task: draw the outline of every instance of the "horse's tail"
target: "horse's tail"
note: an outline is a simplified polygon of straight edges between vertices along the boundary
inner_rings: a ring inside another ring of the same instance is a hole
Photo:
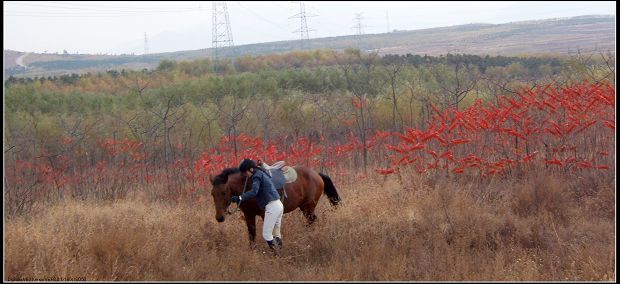
[[[334,206],[338,205],[341,200],[341,199],[330,177],[322,173],[318,173],[324,182],[324,192],[327,196],[329,199],[330,203]]]

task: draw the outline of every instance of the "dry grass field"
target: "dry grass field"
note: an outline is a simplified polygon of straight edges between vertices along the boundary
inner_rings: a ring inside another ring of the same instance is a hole
[[[615,180],[595,179],[567,182],[563,178],[550,176],[488,181],[451,181],[422,178],[410,180],[402,186],[393,175],[385,181],[372,179],[348,184],[336,184],[344,201],[338,209],[331,209],[326,198],[322,198],[317,210],[319,222],[307,228],[302,214],[296,210],[283,218],[284,249],[278,259],[265,252],[267,248],[259,234],[256,248],[249,248],[245,225],[239,211],[221,224],[215,221],[211,197],[201,204],[171,204],[147,201],[137,196],[113,202],[68,200],[34,215],[5,220],[5,281],[28,278],[73,277],[88,280],[403,280],[590,280],[615,281]]]

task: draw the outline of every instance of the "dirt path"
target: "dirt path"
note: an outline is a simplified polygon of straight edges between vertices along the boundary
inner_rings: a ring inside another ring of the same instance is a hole
[[[16,59],[16,64],[25,68],[28,67],[23,63],[23,59],[27,56],[30,54],[29,53],[26,53],[22,55]]]

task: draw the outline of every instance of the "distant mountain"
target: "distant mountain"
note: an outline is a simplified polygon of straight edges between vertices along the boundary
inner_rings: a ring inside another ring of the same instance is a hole
[[[451,53],[463,53],[485,55],[519,55],[557,53],[564,54],[580,50],[584,52],[599,50],[615,52],[615,16],[596,16],[565,18],[495,24],[476,23],[454,26],[376,34],[367,34],[358,39],[355,35],[310,39],[303,49],[314,49],[318,48],[340,50],[350,47],[358,47],[363,50],[372,50],[384,54],[422,54],[435,55]],[[27,67],[19,66],[14,61],[24,53],[5,49],[5,76],[35,76],[116,69],[130,69],[155,68],[161,59],[188,60],[211,57],[211,48],[203,49],[143,55],[132,55],[110,56],[106,55],[42,54],[30,53],[19,60]],[[220,51],[221,56],[232,57],[287,52],[301,48],[299,41],[292,40],[235,46]]]

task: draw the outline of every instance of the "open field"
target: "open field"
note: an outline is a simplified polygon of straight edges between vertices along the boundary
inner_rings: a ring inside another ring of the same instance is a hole
[[[402,186],[394,176],[351,182],[335,181],[344,202],[334,211],[323,196],[317,209],[318,222],[308,229],[301,212],[295,211],[283,218],[284,249],[279,259],[262,252],[267,249],[262,239],[253,250],[248,245],[245,225],[239,212],[222,223],[215,222],[212,198],[208,195],[198,204],[183,203],[175,204],[146,201],[138,190],[121,201],[85,201],[69,200],[34,214],[10,219],[5,222],[5,279],[57,277],[80,277],[87,280],[596,280],[615,281],[615,179],[596,175],[577,180],[568,180],[563,176],[529,176],[520,179],[458,180],[435,179],[428,175],[404,180]]]
[[[349,49],[342,52],[296,52],[286,55],[238,59],[235,66],[220,64],[216,73],[208,60],[162,63],[157,71],[131,71],[31,80],[5,81],[4,212],[5,280],[59,279],[104,280],[482,280],[615,281],[616,95],[614,53],[580,56],[564,60],[548,58],[495,58],[470,55],[424,56],[386,56]],[[263,252],[268,248],[261,239],[253,249],[248,243],[245,225],[240,213],[217,224],[208,177],[247,158],[307,166],[330,175],[344,201],[334,210],[325,197],[317,207],[318,222],[309,228],[299,211],[283,217],[284,249],[279,259]]]

